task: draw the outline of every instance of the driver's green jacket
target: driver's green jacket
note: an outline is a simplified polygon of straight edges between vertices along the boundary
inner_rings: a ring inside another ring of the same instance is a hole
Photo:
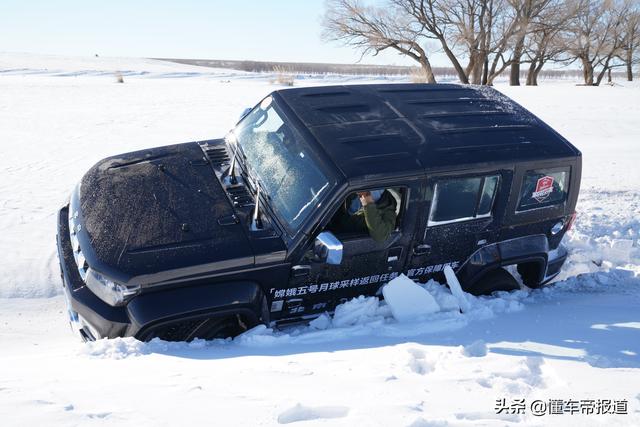
[[[346,207],[348,202],[341,208],[339,214],[334,218],[328,228],[336,233],[349,233],[368,232],[371,237],[375,240],[381,242],[387,239],[396,226],[396,201],[389,191],[385,190],[379,200],[366,206],[362,207],[353,215],[348,214]]]

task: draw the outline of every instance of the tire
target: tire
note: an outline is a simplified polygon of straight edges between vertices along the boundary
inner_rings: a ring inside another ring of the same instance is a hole
[[[538,280],[540,269],[541,268],[539,264],[534,262],[529,262],[517,265],[517,270],[521,277],[524,284],[528,287],[532,289],[536,289],[542,287],[544,283],[540,283]]]
[[[190,333],[186,340],[187,342],[197,338],[208,340],[224,338],[234,337],[245,331],[246,328],[238,315],[234,316],[218,317],[209,318],[204,321]]]
[[[155,338],[158,338],[164,341],[191,341],[197,338],[207,340],[234,337],[244,332],[251,327],[255,326],[255,323],[250,323],[242,316],[238,314],[220,316],[206,317],[194,319],[178,320],[151,327],[142,331],[135,336],[139,341],[149,341]]]
[[[470,289],[470,293],[477,296],[482,295],[490,295],[494,292],[499,291],[504,291],[508,292],[521,289],[517,281],[509,272],[502,268],[497,268],[482,276]]]

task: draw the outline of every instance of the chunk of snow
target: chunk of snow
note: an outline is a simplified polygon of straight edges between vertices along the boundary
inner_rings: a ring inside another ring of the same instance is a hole
[[[259,324],[234,338],[233,341],[244,346],[255,346],[257,347],[274,345],[276,341],[273,335],[273,329],[269,328],[263,324]],[[220,341],[226,341],[225,339]]]
[[[323,330],[327,329],[331,324],[331,319],[325,312],[318,317],[310,322],[309,325],[312,329]]]
[[[419,418],[415,420],[415,421],[408,425],[408,427],[445,427],[449,426],[449,423],[445,420],[427,420],[423,418]]]
[[[444,272],[449,288],[451,289],[451,293],[455,296],[458,302],[460,309],[464,312],[468,311],[470,307],[465,294],[453,270],[449,265],[444,268]]]
[[[454,311],[459,312],[459,305],[456,297],[452,295],[451,291],[447,287],[436,281],[431,278],[429,281],[423,284],[420,284],[420,286],[427,290],[435,299],[440,307],[441,311]]]
[[[431,294],[406,276],[402,274],[391,281],[382,288],[382,292],[394,318],[400,322],[410,320],[422,315],[426,315],[440,311],[440,307],[437,302]]]
[[[312,407],[304,406],[299,403],[293,407],[281,413],[278,417],[278,423],[283,424],[319,419],[341,418],[346,416],[349,412],[349,408],[341,406],[332,406]]]
[[[409,349],[410,359],[409,358],[408,366],[411,372],[421,375],[427,374],[431,372],[435,369],[435,362],[426,358],[426,355],[424,351],[419,349]]]
[[[477,340],[472,343],[464,347],[462,352],[464,356],[471,357],[483,357],[487,355],[487,348],[486,343],[482,340]]]
[[[618,262],[629,262],[631,258],[631,253],[633,249],[633,243],[634,243],[632,239],[611,239],[611,246],[607,252],[608,257],[611,261]]]
[[[334,326],[341,327],[359,324],[368,323],[375,319],[377,315],[379,305],[379,301],[377,297],[370,297],[360,296],[336,307],[332,323]]]

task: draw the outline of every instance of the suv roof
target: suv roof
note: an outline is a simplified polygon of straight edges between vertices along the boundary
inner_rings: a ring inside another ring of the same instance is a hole
[[[375,174],[422,172],[429,169],[447,166],[516,160],[521,161],[581,155],[569,142],[531,113],[515,102],[492,88],[450,84],[377,84],[367,85],[332,86],[283,89],[276,92],[296,114],[347,178]]]

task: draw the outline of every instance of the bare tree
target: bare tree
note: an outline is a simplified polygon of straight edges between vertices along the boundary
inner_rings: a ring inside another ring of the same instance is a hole
[[[427,75],[432,74],[431,67],[423,44],[431,41],[438,44],[451,63],[460,81],[465,84],[469,83],[469,74],[474,73],[476,83],[480,83],[482,72],[483,56],[478,56],[477,52],[482,52],[486,55],[490,38],[488,34],[491,20],[488,14],[492,10],[489,6],[501,0],[389,0],[386,8],[366,6],[356,0],[329,0],[323,22],[325,39],[342,41],[361,50],[363,54],[371,53],[376,54],[386,49],[394,49],[416,60],[421,66]],[[457,47],[466,43],[470,52],[468,65],[464,66],[458,57]],[[435,83],[435,77],[427,80]]]
[[[627,2],[612,0],[575,0],[577,4],[576,9],[577,13],[568,26],[568,33],[566,51],[570,57],[568,62],[579,61],[582,66],[584,81],[585,85],[599,85],[608,70],[614,66],[615,59],[620,52],[623,17],[628,10]]]
[[[495,78],[510,67],[510,85],[520,85],[521,64],[529,63],[526,85],[537,85],[540,72],[547,62],[553,61],[569,65],[575,63],[581,64],[585,85],[599,85],[614,67],[626,66],[628,79],[632,79],[632,67],[639,62],[638,47],[640,43],[640,0],[387,0],[374,6],[365,5],[363,0],[327,0],[323,37],[327,40],[336,40],[359,49],[363,55],[370,54],[376,55],[384,50],[394,50],[417,61],[427,82],[436,83],[428,52],[427,46],[441,50],[449,60],[460,82],[492,85]]]
[[[633,65],[640,63],[640,55],[638,49],[640,42],[640,5],[638,4],[632,6],[629,12],[623,16],[621,44],[621,53],[619,58],[623,63],[626,68],[627,81],[633,81]]]
[[[462,46],[467,49],[460,52],[460,57],[467,57],[469,61],[465,70],[470,81],[475,84],[485,84],[492,85],[495,78],[512,65],[517,58],[514,54],[514,44],[520,29],[520,22],[517,11],[512,7],[511,0],[450,0],[449,4],[455,4],[446,9],[447,15],[452,23],[456,25],[457,31],[451,38],[457,46]]]
[[[554,61],[558,59],[565,53],[567,42],[565,32],[568,23],[575,15],[575,4],[561,0],[555,0],[548,5],[531,23],[531,30],[525,44],[524,54],[529,65],[527,76],[526,84],[534,86],[538,84],[538,77],[545,64],[550,61]]]
[[[447,14],[446,10],[449,4],[455,2],[444,0],[389,0],[390,4],[400,13],[417,24],[416,26],[420,28],[422,32],[428,34],[428,37],[439,42],[441,49],[450,61],[459,78],[462,83],[468,84],[469,80],[465,69],[457,57],[453,47],[450,43],[451,35],[456,33],[455,25]]]
[[[440,43],[442,49],[450,61],[462,83],[489,84],[512,63],[513,57],[509,54],[513,37],[517,29],[517,21],[508,0],[390,0],[396,5],[412,16],[423,25],[425,30],[431,33]],[[462,58],[467,58],[467,64],[463,65]]]
[[[327,5],[327,10],[323,20],[324,31],[322,36],[327,40],[337,40],[361,50],[363,56],[369,53],[375,55],[387,49],[393,49],[411,58],[420,64],[428,83],[436,83],[432,68],[425,47],[421,44],[433,37],[432,33],[424,31],[423,25],[396,8],[385,9],[363,5],[357,0],[328,0]]]
[[[531,23],[551,4],[560,0],[388,0],[386,8],[367,6],[357,0],[329,0],[323,22],[325,39],[342,41],[361,50],[363,55],[369,53],[375,55],[386,49],[394,49],[418,62],[427,76],[433,75],[424,44],[430,42],[436,42],[450,61],[461,83],[489,84],[509,66],[513,65],[513,73],[519,76],[519,68],[525,46],[525,38],[532,28]],[[517,77],[514,82],[519,85]],[[435,82],[434,78],[427,80]]]
[[[545,64],[556,59],[560,55],[564,53],[565,47],[559,39],[561,37],[559,28],[551,26],[546,26],[537,30],[530,36],[525,50],[525,54],[528,58],[529,68],[527,74],[526,85],[531,86],[538,86],[538,77]]]
[[[489,84],[512,63],[512,57],[507,54],[511,47],[512,38],[516,30],[516,22],[507,0],[448,0],[438,4],[447,22],[455,31],[450,31],[445,41],[453,55],[450,59],[455,68],[459,70],[460,80],[477,84]],[[468,59],[467,66],[456,67],[455,60],[460,64],[458,57]]]
[[[440,42],[450,61],[456,70],[461,82],[478,84],[482,82],[484,69],[491,41],[491,23],[493,19],[494,4],[496,0],[448,0],[450,1],[432,2],[425,7],[424,2],[409,2],[412,6],[408,12],[413,14],[419,19],[426,20],[431,15],[438,13],[442,16],[441,21],[447,24],[449,29],[447,33],[441,31]],[[468,63],[464,66],[458,57],[468,57]]]
[[[517,13],[511,8],[509,3],[505,0],[497,5],[497,11],[494,15],[491,27],[491,38],[493,42],[488,53],[491,65],[487,61],[487,79],[486,84],[492,85],[495,78],[513,64],[514,60],[514,56],[512,55],[514,38],[518,31],[519,23]]]
[[[417,23],[423,32],[428,33],[428,37],[438,41],[443,53],[446,55],[462,83],[492,84],[494,78],[511,64],[511,59],[506,59],[512,37],[516,27],[506,0],[388,0],[396,9]],[[464,65],[461,58],[465,58],[469,61]]]
[[[520,85],[520,66],[525,47],[525,39],[534,29],[534,22],[549,6],[553,4],[553,0],[508,0],[515,14],[514,21],[514,43],[512,57],[512,62],[510,68],[510,85]]]

